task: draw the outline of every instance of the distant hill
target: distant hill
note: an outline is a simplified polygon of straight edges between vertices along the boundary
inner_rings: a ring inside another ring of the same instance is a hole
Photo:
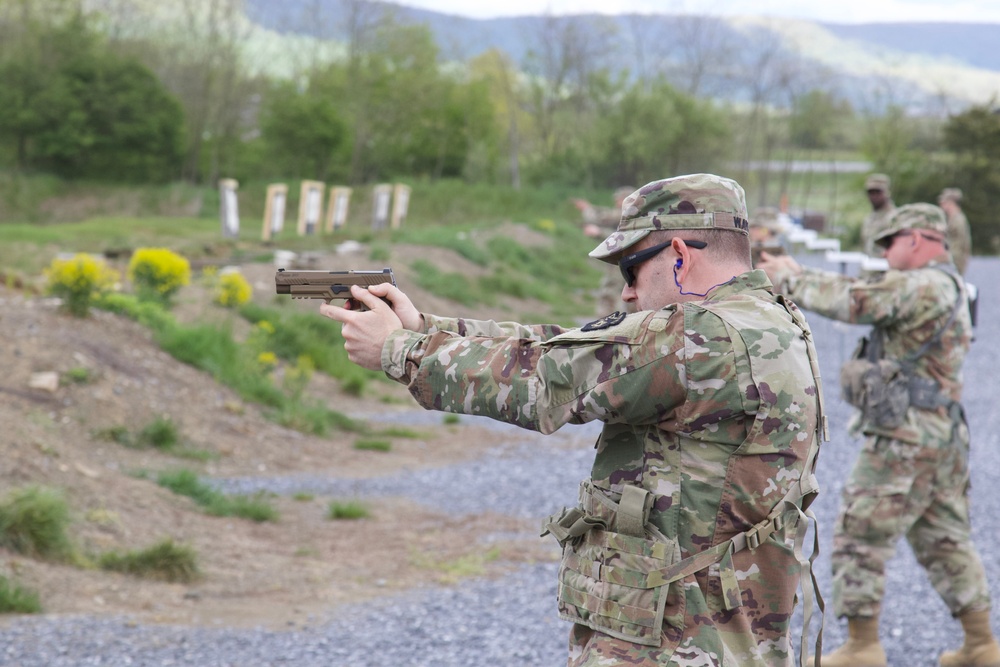
[[[778,36],[785,51],[823,71],[827,79],[835,78],[840,93],[855,104],[871,105],[879,96],[918,109],[925,107],[941,108],[942,102],[950,110],[1000,97],[1000,24],[937,23],[835,24],[755,16],[733,17],[702,17],[702,25],[730,44],[759,44],[762,30]],[[491,19],[472,19],[387,3],[378,3],[392,7],[399,21],[426,24],[448,60],[465,60],[493,47],[505,51],[514,62],[522,63],[546,19],[545,15]],[[326,39],[344,39],[345,0],[246,0],[247,18],[264,28],[284,34],[304,35]],[[634,72],[632,41],[638,26],[644,35],[669,35],[685,28],[681,17],[672,14],[634,15],[581,15],[615,24],[621,47],[617,66]]]
[[[855,41],[874,47],[884,47],[896,51],[926,55],[945,60],[952,60],[975,68],[1000,72],[1000,24],[942,23],[895,23],[850,25],[823,23],[823,27],[842,39]]]

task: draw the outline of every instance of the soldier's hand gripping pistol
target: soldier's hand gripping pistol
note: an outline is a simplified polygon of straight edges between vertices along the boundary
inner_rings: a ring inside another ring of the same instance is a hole
[[[390,283],[396,285],[391,268],[385,268],[380,271],[350,270],[345,271],[295,270],[278,269],[275,275],[276,294],[290,294],[292,298],[313,299],[322,299],[328,303],[334,299],[346,299],[349,309],[361,311],[368,310],[363,304],[351,298],[350,289],[353,284],[366,288],[381,283]]]

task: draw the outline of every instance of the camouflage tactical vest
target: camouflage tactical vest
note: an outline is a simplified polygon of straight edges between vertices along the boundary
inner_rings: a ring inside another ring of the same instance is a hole
[[[563,544],[558,590],[560,616],[620,639],[661,648],[665,659],[698,624],[709,624],[728,636],[727,623],[744,635],[754,625],[753,647],[740,647],[758,655],[758,646],[785,641],[798,578],[790,573],[810,571],[801,551],[806,511],[817,490],[814,469],[823,417],[818,366],[809,328],[798,308],[763,292],[687,304],[655,314],[646,325],[664,330],[659,318],[684,317],[684,349],[678,352],[688,398],[669,421],[658,425],[607,424],[598,441],[592,478],[581,485],[579,506],[550,517],[542,526]],[[755,623],[745,593],[756,607],[766,601],[772,611],[766,624]]]

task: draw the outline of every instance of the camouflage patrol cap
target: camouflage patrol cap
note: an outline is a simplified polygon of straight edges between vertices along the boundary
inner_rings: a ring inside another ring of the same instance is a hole
[[[622,206],[622,216],[617,229],[589,254],[593,258],[614,264],[622,253],[653,231],[691,229],[727,229],[746,235],[748,227],[744,190],[736,181],[710,174],[691,174],[652,182],[638,189],[626,198]]]
[[[963,194],[960,188],[944,188],[938,196],[938,202],[948,200],[958,203],[962,202]]]
[[[891,186],[891,181],[888,175],[878,173],[873,173],[868,176],[865,182],[865,191],[870,190],[889,191]]]
[[[945,238],[947,234],[947,223],[944,211],[937,206],[927,203],[916,203],[900,207],[893,212],[887,221],[886,225],[873,240],[876,244],[884,246],[893,235],[905,230],[925,230],[938,233]]]
[[[755,209],[750,219],[749,223],[750,227],[760,227],[774,231],[781,231],[782,227],[779,208],[767,206]]]

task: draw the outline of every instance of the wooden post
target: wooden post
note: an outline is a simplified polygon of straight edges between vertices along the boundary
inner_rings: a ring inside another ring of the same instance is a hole
[[[219,183],[220,205],[220,218],[223,237],[230,238],[237,238],[239,234],[239,222],[238,202],[236,192],[238,188],[238,182],[234,179],[220,179]]]
[[[393,196],[393,204],[391,222],[391,227],[396,230],[401,226],[406,217],[407,213],[411,190],[410,186],[403,184],[395,184]]]
[[[352,188],[339,186],[330,187],[326,226],[327,233],[338,230],[346,224],[347,220],[350,197],[352,193]]]
[[[373,202],[372,229],[377,230],[385,229],[389,223],[390,205],[392,194],[392,186],[389,184],[379,184],[374,187],[373,192]]]
[[[298,224],[297,231],[300,236],[318,234],[321,230],[322,204],[325,184],[318,181],[305,180],[301,183]]]
[[[263,220],[262,235],[262,241],[269,241],[272,237],[283,229],[283,225],[287,198],[287,184],[272,184],[267,187],[265,208]]]

